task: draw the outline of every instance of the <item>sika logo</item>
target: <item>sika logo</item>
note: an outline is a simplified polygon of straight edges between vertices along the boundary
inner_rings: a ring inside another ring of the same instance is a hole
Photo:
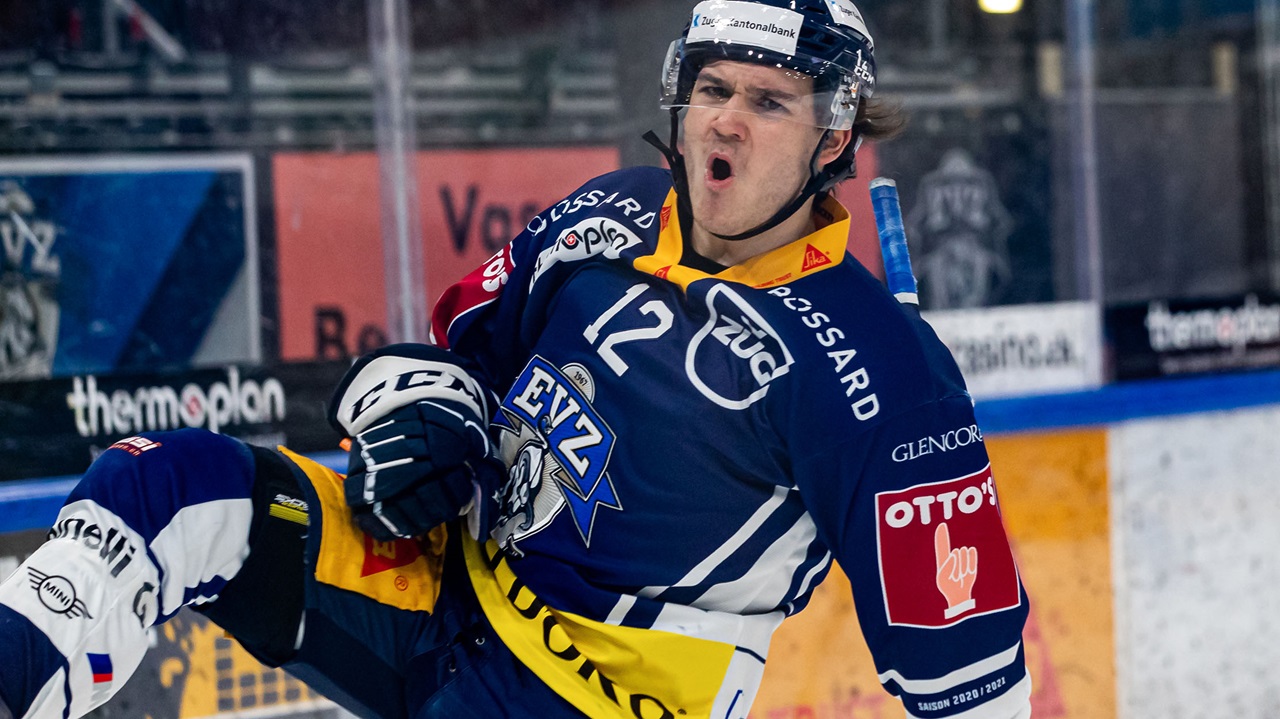
[[[665,230],[669,223],[672,212],[672,207],[668,205],[662,208],[660,214],[660,230]]]
[[[808,272],[819,267],[831,265],[832,261],[828,256],[810,244],[806,246],[802,272]]]

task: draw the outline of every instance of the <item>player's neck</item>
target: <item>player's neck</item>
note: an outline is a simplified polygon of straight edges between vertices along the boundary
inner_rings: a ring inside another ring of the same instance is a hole
[[[770,230],[748,239],[735,241],[721,239],[699,225],[695,216],[691,231],[691,244],[695,252],[706,259],[727,267],[734,266],[788,244],[813,233],[816,228],[812,210],[812,198],[786,220]]]

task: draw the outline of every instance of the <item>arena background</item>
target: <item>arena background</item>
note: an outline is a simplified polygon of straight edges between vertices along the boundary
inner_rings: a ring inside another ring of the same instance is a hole
[[[9,574],[40,541],[76,476],[115,438],[146,429],[198,425],[267,445],[282,443],[342,466],[322,406],[350,359],[367,348],[427,330],[405,296],[430,297],[493,254],[532,217],[591,177],[616,167],[662,162],[639,135],[667,127],[656,105],[659,64],[693,3],[671,0],[335,0],[320,7],[302,0],[33,0],[0,5],[0,577]],[[1014,13],[990,13],[976,0],[862,0],[880,58],[880,96],[903,105],[913,120],[904,138],[861,152],[859,177],[838,191],[855,216],[849,250],[874,272],[881,272],[865,183],[879,174],[898,180],[927,315],[965,370],[992,456],[1006,522],[1033,605],[1025,637],[1037,718],[1280,717],[1280,599],[1280,447],[1274,429],[1280,422],[1280,0],[1024,0]],[[345,714],[283,673],[263,668],[197,614],[185,613],[159,630],[144,668],[97,717],[341,717]],[[874,719],[903,716],[901,707],[881,690],[855,622],[847,582],[835,571],[808,608],[781,628],[752,718]],[[422,263],[409,278],[386,274],[384,252]]]

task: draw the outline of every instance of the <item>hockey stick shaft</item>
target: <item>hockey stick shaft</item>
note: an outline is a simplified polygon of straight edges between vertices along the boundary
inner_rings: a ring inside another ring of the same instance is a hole
[[[912,270],[896,182],[886,178],[877,178],[870,183],[870,191],[880,242],[885,271],[886,283],[891,293],[903,304],[919,305],[917,283]]]

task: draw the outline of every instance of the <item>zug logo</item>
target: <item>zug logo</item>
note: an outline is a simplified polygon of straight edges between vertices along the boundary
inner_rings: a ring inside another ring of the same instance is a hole
[[[737,410],[745,409],[764,397],[773,381],[787,374],[795,361],[786,345],[765,319],[744,299],[726,285],[717,285],[710,290],[706,298],[709,314],[707,322],[691,341],[686,357],[686,372],[693,385],[706,397],[722,407]],[[726,358],[716,348],[727,350],[730,357]],[[733,370],[744,365],[747,372],[738,372]]]

